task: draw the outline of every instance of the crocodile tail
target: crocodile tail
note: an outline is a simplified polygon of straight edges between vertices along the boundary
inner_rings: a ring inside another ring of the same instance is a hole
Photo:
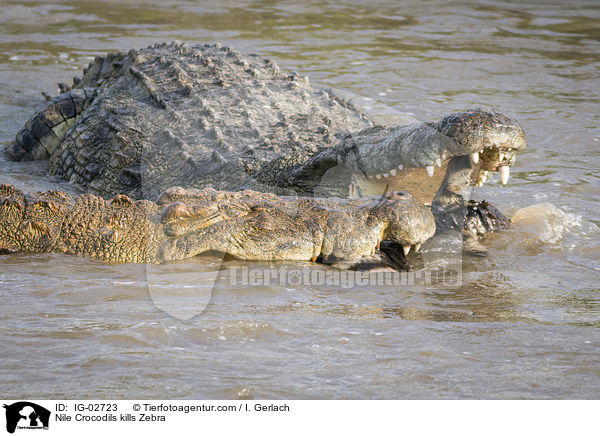
[[[45,160],[50,156],[66,135],[69,129],[75,122],[77,118],[91,103],[97,95],[97,88],[77,88],[64,93],[50,100],[44,109],[30,118],[18,134],[13,142],[5,151],[7,158],[14,161]]]

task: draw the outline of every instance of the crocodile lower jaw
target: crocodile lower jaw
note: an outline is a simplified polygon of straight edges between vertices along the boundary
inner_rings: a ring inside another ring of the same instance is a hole
[[[367,196],[380,195],[384,192],[400,190],[409,192],[420,201],[426,204],[431,204],[433,198],[440,187],[444,178],[447,168],[448,160],[441,162],[441,168],[434,172],[429,177],[429,170],[424,167],[419,168],[417,167],[406,168],[402,170],[396,169],[389,170],[388,172],[371,176],[360,174],[355,174],[355,179],[358,184],[358,194],[362,196]]]
[[[354,174],[358,183],[360,195],[377,195],[384,191],[399,190],[405,190],[410,192],[423,203],[430,204],[433,198],[440,187],[444,178],[450,158],[443,152],[439,157],[435,158],[431,165],[419,167],[406,167],[402,165],[374,174]],[[480,187],[490,178],[490,172],[498,172],[503,186],[509,181],[510,167],[514,164],[516,152],[511,148],[498,145],[492,145],[470,155],[473,169],[469,185]]]

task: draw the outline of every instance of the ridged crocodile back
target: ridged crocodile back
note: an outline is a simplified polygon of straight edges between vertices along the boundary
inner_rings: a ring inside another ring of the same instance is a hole
[[[97,89],[97,95],[66,134],[50,157],[51,172],[85,188],[104,195],[119,193],[153,199],[163,190],[172,186],[225,189],[238,189],[251,186],[256,170],[264,163],[291,154],[300,155],[300,160],[334,144],[346,134],[371,125],[371,121],[346,100],[325,89],[311,86],[307,79],[294,74],[282,73],[273,61],[252,55],[244,56],[231,48],[218,45],[190,46],[176,42],[96,58],[86,70],[82,79],[75,80],[75,88]]]

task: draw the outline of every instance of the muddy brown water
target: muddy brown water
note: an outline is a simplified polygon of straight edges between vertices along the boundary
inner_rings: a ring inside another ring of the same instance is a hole
[[[178,0],[164,6],[162,1],[3,1],[0,13],[0,145],[7,145],[32,111],[42,105],[41,91],[53,93],[57,82],[67,81],[95,56],[110,50],[127,49],[165,40],[220,43],[275,58],[282,69],[308,74],[313,83],[344,89],[359,97],[361,104],[385,122],[403,117],[425,120],[468,107],[492,107],[517,118],[528,134],[528,148],[518,156],[508,186],[501,188],[497,174],[486,185],[473,191],[472,198],[487,199],[516,218],[513,228],[484,241],[490,252],[487,258],[462,258],[462,286],[407,286],[403,283],[346,285],[322,280],[329,270],[322,266],[245,263],[210,255],[169,266],[109,265],[94,260],[54,255],[0,255],[0,377],[6,398],[599,398],[600,386],[600,249],[599,245],[600,179],[600,79],[600,9],[595,1],[556,2],[490,1],[451,3],[438,1],[306,2],[221,2],[219,6]],[[0,180],[29,191],[55,188],[77,192],[70,184],[47,177],[44,163],[23,164],[0,161]],[[264,280],[265,272],[286,274],[287,280]]]

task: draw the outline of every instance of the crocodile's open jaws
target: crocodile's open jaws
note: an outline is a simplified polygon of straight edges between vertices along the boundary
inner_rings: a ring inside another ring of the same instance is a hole
[[[363,192],[380,191],[384,185],[390,189],[396,189],[401,186],[413,193],[419,194],[424,202],[431,202],[435,194],[440,188],[450,160],[455,156],[469,154],[474,168],[469,184],[481,187],[487,179],[490,171],[498,171],[503,185],[507,184],[509,177],[509,168],[514,164],[517,152],[526,146],[526,139],[524,131],[516,122],[501,114],[483,110],[471,110],[447,116],[435,125],[428,124],[418,125],[412,128],[401,128],[414,135],[408,139],[413,145],[419,138],[414,133],[422,129],[429,138],[421,143],[425,146],[417,152],[427,158],[405,152],[398,156],[400,163],[396,165],[391,159],[381,165],[380,172],[374,172],[374,167],[367,167],[362,174],[355,173]],[[437,133],[435,129],[446,137],[452,139],[463,148],[457,148],[452,144],[448,145],[445,138],[436,138]]]

